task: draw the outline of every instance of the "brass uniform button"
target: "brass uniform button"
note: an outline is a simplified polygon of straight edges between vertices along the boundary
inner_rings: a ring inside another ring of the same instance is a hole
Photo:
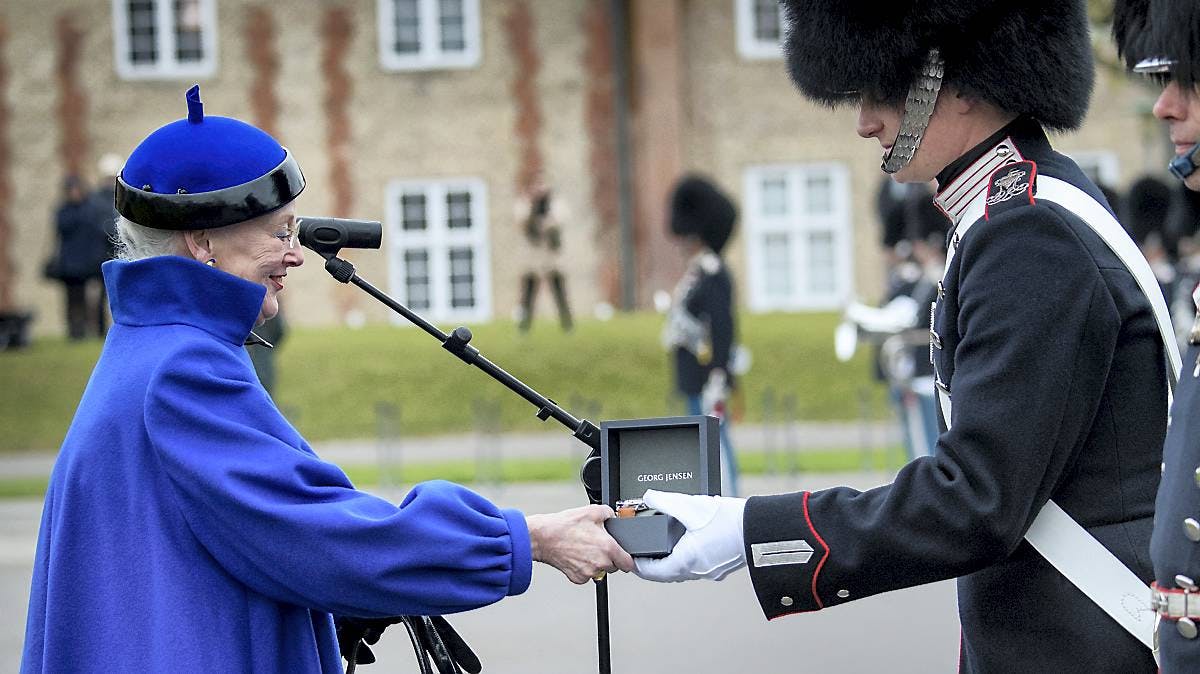
[[[1194,518],[1188,518],[1183,521],[1183,529],[1186,537],[1193,542],[1200,542],[1200,521],[1198,521]]]
[[[794,602],[793,598],[789,596],[783,596],[780,600],[781,605],[788,607],[792,606]]]

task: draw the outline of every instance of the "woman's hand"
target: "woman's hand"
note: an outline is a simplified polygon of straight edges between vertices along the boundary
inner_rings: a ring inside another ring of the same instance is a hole
[[[604,521],[614,516],[612,509],[603,505],[589,505],[551,514],[531,515],[526,518],[531,542],[533,559],[550,565],[558,569],[573,583],[582,584],[616,570],[632,571],[635,566],[631,556],[620,547],[604,528]]]

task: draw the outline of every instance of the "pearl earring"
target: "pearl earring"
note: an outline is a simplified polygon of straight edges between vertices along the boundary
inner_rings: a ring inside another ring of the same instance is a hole
[[[206,261],[207,266],[214,267],[216,262],[215,258],[210,258]]]

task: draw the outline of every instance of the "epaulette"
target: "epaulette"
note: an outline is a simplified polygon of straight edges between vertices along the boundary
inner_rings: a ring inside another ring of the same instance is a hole
[[[998,169],[990,176],[984,216],[985,220],[1006,210],[1036,203],[1034,197],[1037,172],[1036,163],[1026,160],[1006,165]]]

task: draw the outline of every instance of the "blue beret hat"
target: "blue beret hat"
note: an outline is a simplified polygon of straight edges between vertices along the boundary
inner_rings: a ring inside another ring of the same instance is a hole
[[[305,187],[303,175],[290,153],[268,134],[247,123],[227,117],[204,116],[198,84],[187,91],[188,117],[163,126],[153,132],[134,149],[117,179],[116,206],[119,213],[136,224],[159,229],[186,230],[222,227],[251,219],[278,209],[295,199]]]

